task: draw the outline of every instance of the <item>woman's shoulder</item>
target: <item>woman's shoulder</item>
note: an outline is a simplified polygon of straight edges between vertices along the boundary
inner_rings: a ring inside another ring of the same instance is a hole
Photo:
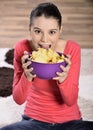
[[[24,51],[30,51],[31,47],[30,49],[30,41],[28,39],[25,39],[18,41],[15,46],[14,49],[15,54],[14,52],[15,56],[21,57],[24,53]]]
[[[29,45],[29,40],[28,39],[24,39],[19,41],[15,44],[15,48],[18,48],[27,46],[28,43]]]
[[[77,51],[75,50],[80,50],[80,46],[79,43],[78,43],[73,40],[66,40],[60,39],[58,46],[59,46],[59,50],[61,50],[65,53],[72,52]],[[62,49],[63,49],[64,50],[62,50]]]
[[[67,40],[67,46],[71,48],[80,48],[80,44],[77,42],[73,40]]]
[[[67,40],[65,48],[65,52],[71,52],[80,51],[81,49],[80,44],[76,42],[73,40]]]
[[[25,51],[31,51],[30,40],[26,39],[25,39],[18,41],[15,46],[15,48],[16,50],[24,52]]]

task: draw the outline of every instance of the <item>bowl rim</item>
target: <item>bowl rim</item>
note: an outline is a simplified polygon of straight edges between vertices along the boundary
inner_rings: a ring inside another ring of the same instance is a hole
[[[65,63],[66,61],[59,62],[55,63],[46,63],[38,62],[31,60],[31,62],[44,65],[55,65]]]

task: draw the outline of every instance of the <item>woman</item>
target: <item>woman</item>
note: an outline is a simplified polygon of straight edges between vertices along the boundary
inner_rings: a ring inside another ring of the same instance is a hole
[[[26,102],[26,105],[24,111],[24,115],[21,117],[24,118],[20,122],[6,126],[0,129],[1,130],[54,130],[52,129],[59,130],[93,130],[93,122],[85,121],[82,120],[82,116],[77,103],[78,99],[79,84],[80,64],[80,46],[76,43],[74,41],[70,40],[64,41],[66,40],[59,39],[60,34],[62,30],[62,20],[61,15],[58,9],[54,4],[50,3],[40,3],[36,8],[32,10],[30,17],[30,23],[29,27],[31,38],[31,40],[25,39],[17,43],[15,48],[14,57],[14,70],[13,93],[13,97],[16,103],[20,105]],[[31,52],[38,49],[38,48],[42,48],[49,49],[49,48],[57,52],[63,52],[68,57],[64,59],[68,62],[66,67],[60,66],[63,72],[57,72],[55,77],[54,78],[50,80],[46,80],[38,78],[37,75],[32,73],[34,68],[28,68],[28,66],[32,63],[29,61],[25,62],[28,57],[28,52]]]

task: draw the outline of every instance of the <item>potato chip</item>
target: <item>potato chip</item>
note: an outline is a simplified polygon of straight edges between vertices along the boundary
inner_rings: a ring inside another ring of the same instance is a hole
[[[56,52],[50,49],[38,48],[38,50],[37,51],[33,51],[30,57],[32,61],[40,62],[41,63],[56,63],[63,62],[65,60],[65,56],[63,55],[64,54],[60,55]]]

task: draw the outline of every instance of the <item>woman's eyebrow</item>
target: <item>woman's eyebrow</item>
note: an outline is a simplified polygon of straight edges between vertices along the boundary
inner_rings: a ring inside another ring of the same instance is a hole
[[[56,28],[52,28],[48,30],[56,31],[59,29]],[[34,27],[34,29],[37,29],[42,30],[42,29],[38,27]]]
[[[39,27],[34,27],[34,29],[40,29],[41,30]]]
[[[59,29],[51,29],[49,30],[57,31]]]

